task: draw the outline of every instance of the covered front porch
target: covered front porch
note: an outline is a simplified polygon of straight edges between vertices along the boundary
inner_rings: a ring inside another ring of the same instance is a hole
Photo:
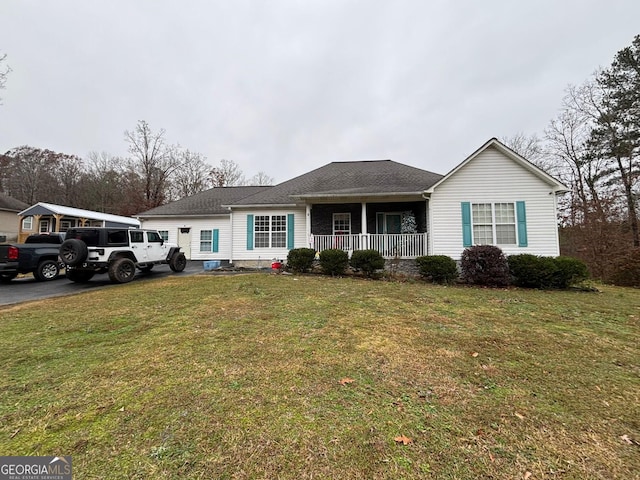
[[[415,201],[343,203],[339,204],[315,204],[307,206],[308,229],[309,247],[319,251],[330,249],[340,249],[350,252],[369,249],[377,250],[385,258],[411,259],[428,254],[429,241],[427,227],[428,223],[427,218],[428,213],[426,200]]]

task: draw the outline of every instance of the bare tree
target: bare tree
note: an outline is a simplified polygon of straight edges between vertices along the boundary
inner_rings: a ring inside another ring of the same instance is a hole
[[[123,178],[125,170],[125,161],[121,158],[113,156],[105,152],[100,153],[94,152],[90,152],[82,183],[82,204],[88,209],[107,213],[122,214],[123,195],[124,189]]]
[[[175,171],[171,183],[171,199],[174,200],[189,196],[211,188],[212,184],[209,172],[210,166],[205,163],[206,158],[202,154],[185,149],[178,149],[177,156],[181,167]]]
[[[238,164],[232,160],[221,159],[219,167],[215,167],[211,170],[210,175],[211,180],[214,187],[233,186],[244,185],[246,182],[245,178]]]
[[[545,132],[547,143],[546,151],[555,165],[553,171],[571,190],[570,211],[566,219],[574,224],[584,222],[589,215],[593,213],[601,220],[607,217],[602,197],[606,193],[602,185],[605,174],[605,164],[592,156],[588,144],[594,122],[599,93],[597,84],[591,80],[578,87],[569,86],[565,95],[560,113],[550,124]]]
[[[4,62],[6,62],[7,54],[0,54],[0,90],[4,89],[6,85],[6,80],[8,75],[11,70],[9,66]],[[0,97],[0,106],[2,103],[2,97]],[[3,67],[3,63],[5,64]]]
[[[58,183],[56,176],[57,163],[63,155],[49,150],[44,150],[28,146],[21,146],[8,151],[4,156],[9,158],[10,177],[5,182],[6,193],[11,196],[26,203],[31,204],[41,201],[56,202]]]
[[[275,180],[264,172],[260,171],[249,180],[249,185],[256,186],[266,186],[273,185]]]
[[[170,185],[170,177],[179,166],[179,161],[176,155],[175,147],[167,145],[164,138],[165,130],[163,129],[156,133],[153,132],[146,121],[140,120],[133,131],[125,131],[125,139],[129,144],[129,153],[131,154],[130,173],[134,173],[140,176],[143,193],[138,212],[164,204]],[[133,196],[134,191],[128,193]]]

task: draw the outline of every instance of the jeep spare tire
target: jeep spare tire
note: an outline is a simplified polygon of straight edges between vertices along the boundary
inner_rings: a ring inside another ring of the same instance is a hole
[[[59,253],[60,257],[65,264],[69,266],[76,266],[82,264],[86,259],[88,255],[88,249],[86,243],[78,239],[67,239],[61,244]]]
[[[185,255],[181,252],[177,252],[172,255],[169,263],[170,269],[175,272],[181,272],[185,269],[187,261]]]

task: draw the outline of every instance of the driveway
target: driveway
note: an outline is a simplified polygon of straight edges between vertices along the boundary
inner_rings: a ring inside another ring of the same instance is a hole
[[[36,281],[30,274],[7,283],[0,283],[0,306],[7,305],[78,293],[85,291],[100,289],[114,285],[109,279],[107,274],[96,275],[88,283],[75,283],[68,280],[63,275],[57,280],[42,282]],[[172,272],[168,265],[158,265],[149,273],[137,272],[133,282],[139,282],[157,279],[169,276],[189,276],[203,272],[203,261],[187,261],[187,265],[184,271],[179,273]]]

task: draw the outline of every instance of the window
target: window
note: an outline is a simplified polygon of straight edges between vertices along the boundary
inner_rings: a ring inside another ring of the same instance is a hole
[[[512,245],[516,244],[516,226],[515,209],[513,203],[480,203],[478,204],[472,204],[473,243],[477,245],[491,244],[504,245]]]
[[[144,241],[144,232],[140,231],[130,231],[130,238],[132,243],[143,243]],[[117,242],[117,240],[112,240],[110,237],[110,243],[113,242]]]
[[[211,252],[213,249],[213,232],[210,230],[200,230],[200,252]]]
[[[351,232],[351,213],[333,213],[333,235],[349,235]]]
[[[33,218],[32,216],[28,216],[28,217],[23,218],[22,223],[22,229],[25,230],[32,230],[33,228]]]
[[[150,243],[162,243],[163,241],[162,237],[160,236],[158,232],[153,231],[149,231],[148,233],[147,231],[147,241]]]
[[[44,220],[40,220],[39,231],[41,233],[45,233],[49,232],[49,220],[47,219],[42,219]]]
[[[71,228],[75,226],[75,222],[71,220],[61,220],[60,223],[60,232],[65,232],[69,230]]]
[[[254,222],[254,244],[255,248],[282,248],[287,246],[287,232],[286,227],[287,223],[287,219],[286,215],[256,215]]]
[[[168,242],[169,238],[169,232],[166,230],[159,230],[158,232],[160,236],[164,242]]]

